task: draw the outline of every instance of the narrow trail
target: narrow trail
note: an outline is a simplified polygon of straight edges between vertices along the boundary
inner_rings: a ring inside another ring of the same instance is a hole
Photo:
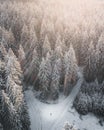
[[[93,115],[89,114],[85,116],[81,119],[75,109],[72,109],[73,102],[76,96],[79,91],[80,88],[83,81],[83,78],[81,74],[79,72],[79,77],[80,77],[76,85],[73,89],[69,96],[65,98],[59,98],[59,103],[55,104],[47,104],[43,103],[36,99],[32,90],[29,90],[25,92],[25,96],[29,110],[30,119],[31,123],[31,130],[62,130],[63,126],[65,121],[67,121],[71,124],[75,124],[76,128],[82,130],[86,129],[87,130],[104,130],[104,127],[100,126],[98,122],[100,120]]]
[[[60,121],[64,118],[65,115],[72,106],[74,98],[75,98],[79,90],[82,83],[83,79],[81,76],[80,79],[78,81],[76,85],[73,89],[70,95],[57,104],[45,104],[41,102],[34,97],[34,92],[33,94],[32,90],[29,90],[25,92],[25,95],[28,107],[29,107],[29,111],[31,123],[31,130],[55,130]]]
[[[41,127],[41,120],[40,111],[37,104],[37,101],[35,101],[34,95],[32,91],[30,90],[26,92],[26,100],[28,103],[29,112],[30,116],[31,126],[31,130],[41,130],[40,125]],[[38,119],[38,123],[37,121]]]
[[[71,93],[66,99],[67,102],[63,102],[66,103],[61,105],[63,105],[63,109],[60,113],[60,115],[58,119],[53,122],[55,122],[53,126],[51,126],[53,127],[49,129],[52,130],[56,129],[55,126],[57,127],[57,126],[61,121],[69,110],[70,112],[72,111],[72,114],[73,112],[71,109],[72,109],[73,103],[74,100],[76,96],[79,91],[80,88],[83,81],[83,80],[81,77],[78,82],[74,88],[73,89]]]

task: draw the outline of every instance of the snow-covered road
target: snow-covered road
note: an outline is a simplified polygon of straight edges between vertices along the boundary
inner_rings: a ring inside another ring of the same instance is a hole
[[[101,127],[98,123],[98,119],[93,116],[89,115],[83,117],[83,119],[82,121],[79,117],[79,114],[73,109],[72,108],[73,101],[77,94],[79,90],[83,80],[84,79],[80,78],[77,84],[73,89],[70,95],[66,98],[65,97],[61,99],[62,100],[58,102],[60,103],[54,104],[47,104],[43,103],[36,99],[32,90],[29,90],[25,92],[26,99],[29,109],[30,118],[31,122],[31,130],[62,130],[62,128],[64,124],[65,121],[67,121],[71,124],[75,124],[75,126],[81,130],[84,130],[86,128],[88,130],[104,130],[104,127]]]

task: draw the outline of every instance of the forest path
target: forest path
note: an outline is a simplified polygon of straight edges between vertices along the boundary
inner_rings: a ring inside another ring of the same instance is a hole
[[[81,116],[83,117],[81,119],[80,116],[76,111],[73,107],[72,109],[73,102],[80,88],[83,81],[83,78],[81,74],[80,73],[80,78],[77,83],[76,85],[73,89],[71,93],[67,98],[62,96],[60,96],[59,101],[57,104],[46,104],[41,102],[37,99],[35,98],[35,94],[38,94],[36,93],[35,93],[31,90],[26,91],[25,94],[26,99],[29,110],[30,119],[31,123],[31,130],[62,130],[64,124],[67,120],[70,124],[75,124],[75,126],[77,129],[84,130],[104,130],[104,125],[103,127],[99,125],[99,119],[96,118],[93,114],[89,114],[85,116]]]
[[[62,120],[63,120],[65,116],[68,111],[72,114],[73,114],[73,110],[72,108],[73,102],[79,90],[83,80],[82,76],[80,73],[80,78],[77,83],[75,87],[73,89],[71,93],[67,98],[61,99],[61,102],[60,102],[56,104],[46,104],[41,102],[34,97],[34,92],[33,94],[32,90],[29,90],[25,92],[26,99],[29,109],[30,118],[31,122],[31,130],[54,130],[58,128],[57,124],[58,126]],[[64,122],[63,123],[64,125]]]

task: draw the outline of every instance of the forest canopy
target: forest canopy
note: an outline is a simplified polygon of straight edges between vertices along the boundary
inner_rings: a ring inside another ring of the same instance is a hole
[[[3,126],[4,130],[7,130],[7,128],[4,123],[7,119],[7,125],[10,124],[8,130],[29,130],[30,126],[29,118],[25,101],[24,92],[31,85],[33,90],[41,92],[38,98],[45,103],[48,100],[54,100],[58,99],[60,92],[67,96],[69,95],[80,77],[78,73],[82,73],[83,81],[82,85],[78,94],[73,104],[77,111],[82,114],[87,114],[88,112],[92,112],[98,115],[104,115],[104,106],[103,102],[104,96],[104,44],[104,2],[99,3],[99,0],[49,0],[21,0],[23,1],[15,0],[0,0],[0,121]],[[5,111],[8,116],[5,118]]]

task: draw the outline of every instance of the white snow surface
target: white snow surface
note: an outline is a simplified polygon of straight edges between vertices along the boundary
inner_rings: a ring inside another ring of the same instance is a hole
[[[98,122],[100,120],[96,118],[93,114],[89,114],[85,116],[82,116],[82,120],[79,115],[74,108],[72,108],[73,101],[75,98],[79,90],[83,80],[84,79],[80,78],[77,84],[73,89],[71,93],[68,97],[60,97],[62,98],[58,100],[57,104],[47,104],[40,102],[37,98],[36,100],[35,95],[33,91],[31,90],[26,91],[25,94],[26,99],[29,110],[30,119],[31,123],[31,130],[62,130],[63,128],[64,123],[67,121],[71,124],[73,124],[77,130],[104,130],[104,126],[103,128]]]

